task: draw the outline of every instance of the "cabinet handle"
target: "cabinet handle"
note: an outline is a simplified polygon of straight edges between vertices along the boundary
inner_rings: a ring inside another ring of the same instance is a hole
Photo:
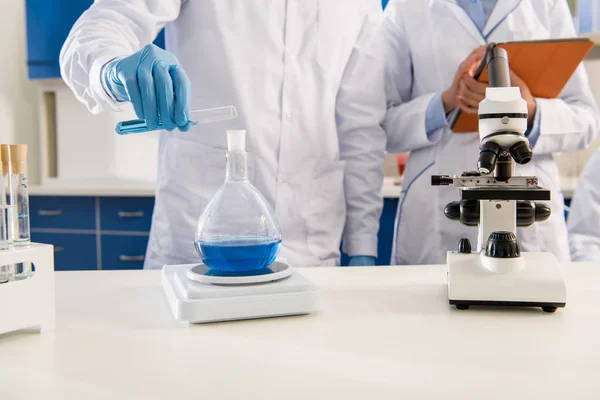
[[[137,262],[144,261],[145,257],[144,255],[139,255],[133,256],[125,255],[121,254],[120,256],[119,254],[119,260],[125,262]]]
[[[55,246],[54,249],[54,253],[59,253],[64,251],[64,247],[60,246]]]
[[[41,216],[58,216],[62,215],[62,211],[60,210],[38,210],[38,215]]]
[[[119,211],[117,215],[121,218],[137,218],[145,216],[143,211],[132,211],[134,212]]]

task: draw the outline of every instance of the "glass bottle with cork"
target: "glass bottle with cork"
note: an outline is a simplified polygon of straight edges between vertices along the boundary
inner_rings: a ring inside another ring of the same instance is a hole
[[[14,221],[15,225],[13,242],[15,247],[22,247],[27,246],[31,243],[29,201],[27,166],[27,145],[23,144],[9,145],[11,182],[15,192],[15,210]],[[32,273],[31,263],[26,262],[21,265],[17,265],[15,273],[16,280],[29,277]]]

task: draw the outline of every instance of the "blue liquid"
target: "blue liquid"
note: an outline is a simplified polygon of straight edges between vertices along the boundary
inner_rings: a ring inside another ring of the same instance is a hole
[[[196,249],[201,257],[204,264],[208,267],[217,271],[236,272],[255,271],[265,268],[273,263],[280,249],[281,243],[280,239],[273,241],[267,242],[262,238],[249,238],[247,239],[225,239],[202,242],[195,242]]]
[[[218,270],[214,269],[210,269],[206,272],[205,276],[228,277],[241,277],[239,276],[249,277],[272,274],[274,273],[271,269],[267,267],[267,268],[258,269],[253,271],[234,271],[236,272]]]
[[[120,135],[126,135],[139,133],[143,133],[153,131],[149,129],[145,121],[147,120],[139,119],[137,120],[123,121],[116,124],[115,131]],[[165,129],[160,120],[158,126],[155,130],[160,130]],[[194,121],[188,121],[189,126],[197,125],[198,123]]]

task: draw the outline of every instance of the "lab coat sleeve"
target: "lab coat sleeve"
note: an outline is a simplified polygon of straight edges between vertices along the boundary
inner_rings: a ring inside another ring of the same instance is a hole
[[[384,70],[381,40],[381,4],[373,3],[379,5],[366,18],[344,72],[336,100],[336,117],[340,147],[340,158],[346,162],[344,184],[347,213],[343,239],[343,251],[349,255],[377,256],[377,237],[382,206],[381,190],[383,182],[383,161],[385,153],[386,136],[381,124],[385,114]]]
[[[587,74],[583,63],[578,68],[565,87],[558,99],[535,98],[540,111],[540,134],[533,151],[540,154],[558,152],[566,152],[579,150],[588,147],[598,135],[600,128],[600,123],[597,107],[590,88]],[[551,37],[556,38],[573,37],[577,36],[567,2],[563,0],[556,0],[551,11],[550,20]]]
[[[98,114],[107,109],[120,110],[119,104],[105,89],[101,76],[102,69],[107,62],[118,57],[129,56],[153,41],[164,26],[178,17],[182,0],[96,0],[94,4],[76,21],[61,50],[60,59],[61,76],[74,93],[78,100],[85,104],[91,112]]]
[[[572,261],[585,261],[600,262],[600,149],[592,157],[580,177],[577,187],[576,193],[572,201],[567,221],[569,236],[569,242]]]
[[[445,124],[428,134],[426,125],[427,111],[430,105],[440,93],[433,93],[412,98],[413,70],[409,45],[407,41],[401,14],[397,8],[397,2],[390,2],[386,8],[383,26],[385,65],[385,81],[387,101],[387,111],[383,125],[388,136],[387,151],[394,153],[406,152],[433,145],[441,138]]]

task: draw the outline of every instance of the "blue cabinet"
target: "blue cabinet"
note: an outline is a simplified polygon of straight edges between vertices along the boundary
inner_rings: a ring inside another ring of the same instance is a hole
[[[126,231],[149,232],[151,225],[152,216],[154,204],[154,198],[131,198],[109,197],[104,197],[100,199],[101,231]]]
[[[55,245],[55,270],[136,269],[142,268],[149,235],[154,199],[145,197],[133,198],[106,197],[30,196],[30,205],[32,241]]]
[[[28,59],[29,78],[49,78],[60,77],[60,71],[58,60],[61,48],[72,26],[77,19],[94,1],[89,0],[71,1],[65,0],[61,1],[45,0],[26,0],[27,51]]]
[[[96,230],[95,198],[89,197],[31,196],[30,201],[31,229],[59,229],[82,230]]]
[[[73,25],[82,13],[91,6],[94,0],[26,0],[27,59],[29,79],[60,78],[59,56],[61,48]],[[162,31],[154,43],[164,48],[164,36]]]
[[[32,240],[36,242],[50,244],[54,245],[54,260],[55,270],[60,271],[87,270],[94,270],[98,269],[97,254],[97,243],[95,234],[44,232],[40,232],[32,231]]]
[[[109,235],[103,234],[101,238],[102,250],[102,269],[107,270],[120,270],[143,269],[144,259],[148,241],[148,235],[140,236]]]

